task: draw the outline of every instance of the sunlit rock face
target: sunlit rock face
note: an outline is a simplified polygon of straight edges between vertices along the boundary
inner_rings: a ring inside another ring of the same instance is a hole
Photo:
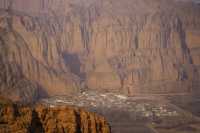
[[[0,43],[6,47],[7,51],[3,58],[20,66],[26,78],[39,84],[50,95],[62,95],[75,92],[85,88],[96,89],[105,91],[120,92],[131,95],[137,94],[154,93],[162,94],[171,93],[183,93],[195,91],[199,89],[200,41],[200,6],[191,2],[186,2],[171,0],[77,0],[73,1],[69,0],[21,0],[10,2],[6,0],[0,0],[2,9],[0,20]]]
[[[78,108],[74,107],[67,106],[51,107],[47,107],[43,105],[38,105],[33,108],[34,107],[24,106],[20,106],[13,104],[8,101],[7,101],[0,99],[0,103],[1,109],[0,113],[1,117],[0,122],[0,132],[3,133],[11,133],[13,132],[28,133],[32,132],[37,133],[54,133],[52,132],[61,133],[78,133],[76,132],[83,133],[110,133],[110,129],[108,124],[105,119],[105,118],[94,113],[90,113]]]

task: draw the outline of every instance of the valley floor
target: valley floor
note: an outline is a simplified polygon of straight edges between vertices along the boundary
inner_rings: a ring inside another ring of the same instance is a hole
[[[155,95],[137,96],[127,97],[127,96],[114,93],[104,93],[89,91],[78,94],[75,96],[57,96],[46,99],[41,100],[42,103],[52,107],[65,105],[78,106],[99,114],[105,116],[109,123],[111,127],[112,133],[200,133],[200,98],[194,96],[190,94],[168,95]]]

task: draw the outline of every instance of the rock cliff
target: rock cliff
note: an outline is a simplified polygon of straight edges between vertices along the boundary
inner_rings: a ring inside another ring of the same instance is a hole
[[[46,107],[42,105],[38,105],[34,108],[16,105],[9,102],[1,99],[0,104],[0,132],[5,133],[11,133],[15,132],[26,133],[109,133],[110,129],[108,124],[103,117],[101,117],[93,113],[91,113],[84,111],[84,110],[73,107],[56,107],[54,108]]]
[[[129,95],[149,93],[158,94],[195,92],[199,91],[200,55],[200,6],[190,1],[170,0],[72,0],[33,0],[22,0],[14,1],[0,0],[1,4],[0,25],[0,41],[1,47],[4,47],[2,58],[7,60],[10,64],[15,63],[20,69],[22,74],[31,82],[37,83],[49,95],[62,95],[75,92],[85,88],[116,92],[122,92]]]

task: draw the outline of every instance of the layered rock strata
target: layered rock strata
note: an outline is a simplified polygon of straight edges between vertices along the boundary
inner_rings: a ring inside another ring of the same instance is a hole
[[[180,93],[197,92],[199,89],[199,75],[200,53],[199,49],[200,43],[200,9],[199,5],[191,2],[176,0],[102,0],[74,0],[76,1],[64,0],[57,1],[53,0],[37,0],[33,1],[29,0],[10,1],[1,0],[0,34],[0,42],[7,47],[7,56],[3,57],[10,62],[14,62],[20,66],[23,74],[31,81],[38,83],[50,95],[62,95],[79,91],[86,88],[116,92],[122,92],[129,95],[149,93],[163,94]]]

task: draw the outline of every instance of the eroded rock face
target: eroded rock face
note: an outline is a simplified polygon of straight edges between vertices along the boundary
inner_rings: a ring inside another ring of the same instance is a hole
[[[8,58],[10,62],[16,62],[21,68],[25,76],[30,80],[36,82],[43,87],[49,95],[62,95],[73,92],[77,92],[82,88],[99,89],[99,90],[123,92],[130,95],[148,93],[181,93],[198,91],[199,85],[199,75],[200,53],[199,49],[200,43],[200,9],[199,5],[189,2],[184,2],[172,0],[94,0],[77,0],[73,1],[67,0],[38,0],[34,1],[28,0],[23,0],[15,1],[11,4],[5,2],[5,0],[1,0],[1,7],[8,10],[1,11],[0,25],[1,33],[1,42],[8,47]]]
[[[40,20],[34,20],[35,18],[30,17],[21,15],[23,16],[11,15],[14,13],[3,12],[1,19],[1,27],[0,25],[1,33],[1,44],[2,58],[8,62],[5,64],[14,64],[18,65],[21,72],[27,79],[38,84],[43,88],[45,88],[45,92],[49,95],[57,95],[62,94],[64,95],[76,91],[79,85],[79,78],[76,76],[70,73],[66,66],[65,66],[63,57],[62,56],[62,52],[58,49],[60,49],[60,44],[56,40],[56,36],[52,35],[52,36],[47,33],[51,28],[47,27],[44,27],[44,31],[40,28],[45,25],[45,21],[41,20],[43,24],[40,25]],[[14,68],[11,66],[11,69],[16,69]]]
[[[46,97],[47,95],[43,88],[42,88],[35,82],[33,82],[27,79],[23,74],[20,66],[17,64],[13,62],[12,63],[7,61],[2,58],[2,50],[6,50],[1,47],[0,60],[0,94],[15,102],[20,102],[27,103],[34,102],[40,98],[41,97]]]
[[[85,111],[81,109],[78,109],[74,107],[65,107],[67,106],[51,108],[43,106],[44,105],[37,105],[37,106],[33,108],[27,107],[21,107],[1,100],[0,106],[0,132],[5,133],[14,133],[12,132],[29,133],[33,132],[36,133],[54,133],[52,132],[61,133],[110,133],[110,129],[108,124],[104,118],[93,113],[90,113]]]

